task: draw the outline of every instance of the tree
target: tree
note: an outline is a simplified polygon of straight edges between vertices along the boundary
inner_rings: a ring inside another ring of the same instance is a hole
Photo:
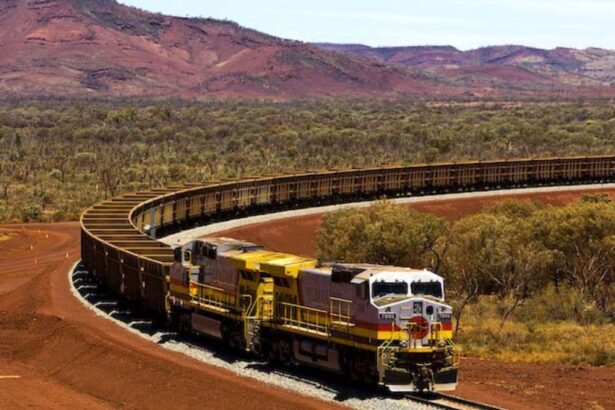
[[[121,170],[121,164],[117,158],[108,157],[102,158],[102,161],[98,164],[98,168],[97,172],[99,177],[99,180],[102,185],[107,197],[115,196],[118,188],[120,184],[122,175]]]
[[[557,287],[561,281],[567,281],[575,286],[606,316],[615,318],[613,292],[615,284],[615,204],[608,201],[585,200],[579,203],[560,208],[551,208],[535,214],[531,220],[533,241],[540,243],[552,256],[552,268],[555,273],[553,280]]]
[[[537,204],[511,201],[507,201],[491,207],[480,213],[458,220],[451,228],[446,245],[444,259],[444,271],[458,302],[456,310],[456,334],[459,329],[463,312],[466,306],[477,299],[480,294],[496,294],[498,298],[498,305],[501,315],[501,327],[518,306],[531,296],[536,289],[544,282],[545,274],[551,256],[549,252],[530,240],[530,229],[526,219],[540,208]]]
[[[387,201],[380,201],[366,208],[355,208],[343,209],[326,215],[321,226],[317,242],[319,256],[325,259],[349,262],[363,262],[413,267],[417,268],[428,267],[437,270],[440,258],[435,248],[436,241],[446,232],[447,226],[443,220],[435,215],[422,213],[405,207],[395,205]]]

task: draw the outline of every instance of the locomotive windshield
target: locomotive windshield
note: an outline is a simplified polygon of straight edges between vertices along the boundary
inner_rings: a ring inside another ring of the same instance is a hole
[[[432,296],[436,298],[441,299],[443,295],[441,283],[436,281],[430,282],[411,282],[411,291],[413,295],[417,295]]]
[[[374,282],[372,285],[372,298],[374,299],[386,296],[407,296],[408,292],[408,284],[405,282]]]

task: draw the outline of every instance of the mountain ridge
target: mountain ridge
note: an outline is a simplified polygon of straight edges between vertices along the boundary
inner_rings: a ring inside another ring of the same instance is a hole
[[[390,98],[409,96],[425,98],[508,97],[551,95],[566,96],[603,94],[610,95],[614,87],[598,86],[596,81],[584,83],[563,80],[551,73],[512,64],[470,63],[478,58],[499,57],[495,52],[470,57],[451,47],[405,48],[380,51],[362,46],[353,51],[349,48],[340,49],[279,38],[223,20],[166,16],[123,5],[111,0],[0,0],[0,91],[4,96],[123,97],[177,97],[189,99],[215,98],[288,100],[300,98],[337,97],[367,97]],[[457,66],[457,72],[444,64],[433,64],[434,57]],[[569,76],[568,72],[556,71],[559,76]],[[574,65],[577,60],[571,58],[569,64]]]
[[[518,45],[509,45],[489,46],[463,51],[449,45],[439,46],[419,46],[373,47],[356,44],[314,43],[317,47],[351,55],[366,57],[375,61],[424,69],[429,72],[454,80],[462,76],[487,76],[494,80],[508,80],[505,76],[524,75],[534,75],[536,81],[549,81],[567,86],[607,86],[611,87],[615,85],[615,50],[602,49],[594,47],[579,49],[560,47],[548,49]]]

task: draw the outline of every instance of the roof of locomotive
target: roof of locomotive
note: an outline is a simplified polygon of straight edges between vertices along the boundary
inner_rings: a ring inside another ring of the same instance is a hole
[[[248,245],[249,246],[261,246],[254,243],[248,241],[225,237],[206,237],[197,239],[205,243],[218,246],[219,245],[235,245],[239,247]]]
[[[302,269],[300,273],[305,274],[328,276],[332,276],[334,269],[342,269],[351,272],[352,277],[349,283],[358,284],[362,283],[373,277],[377,280],[391,278],[396,279],[395,275],[404,274],[411,275],[412,280],[425,281],[435,280],[442,281],[441,277],[425,269],[417,269],[387,265],[382,265],[362,263],[357,263],[353,264],[347,263],[340,263],[321,267]]]
[[[216,246],[224,245],[240,247],[243,245],[249,245],[258,246],[258,245],[247,241],[239,240],[231,238],[223,237],[207,237],[197,238],[188,236],[186,237],[178,238],[176,243],[171,246],[183,246],[189,243],[197,241]]]

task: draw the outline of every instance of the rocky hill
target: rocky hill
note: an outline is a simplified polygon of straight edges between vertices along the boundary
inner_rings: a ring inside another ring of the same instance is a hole
[[[462,91],[441,83],[419,70],[410,70],[320,49],[311,45],[277,38],[224,21],[170,17],[146,12],[119,4],[111,0],[0,0],[0,92],[5,95],[130,96],[177,96],[189,98],[209,97],[264,98],[284,99],[308,96],[353,96],[411,94],[425,95],[433,93],[456,94]]]
[[[362,45],[327,44],[317,44],[320,48],[366,58],[384,63],[421,69],[445,79],[458,86],[474,87],[480,85],[503,89],[531,89],[533,85],[538,90],[550,87],[574,89],[578,92],[593,90],[599,93],[610,92],[615,83],[615,50],[607,50],[595,48],[580,50],[568,48],[559,48],[548,50],[514,45],[486,47],[468,51],[462,51],[450,46],[384,47],[370,47]]]
[[[580,94],[599,95],[612,93],[613,71],[613,53],[602,50],[577,50],[561,49],[548,51],[516,47],[499,47],[463,52],[450,47],[371,48],[363,46],[315,45],[282,39],[242,27],[232,22],[207,19],[171,17],[147,12],[119,4],[112,0],[0,0],[0,98],[43,96],[98,97],[152,96],[194,98],[266,98],[281,100],[306,97],[351,96],[393,97],[403,95],[426,97],[482,97],[556,95],[575,96]]]

